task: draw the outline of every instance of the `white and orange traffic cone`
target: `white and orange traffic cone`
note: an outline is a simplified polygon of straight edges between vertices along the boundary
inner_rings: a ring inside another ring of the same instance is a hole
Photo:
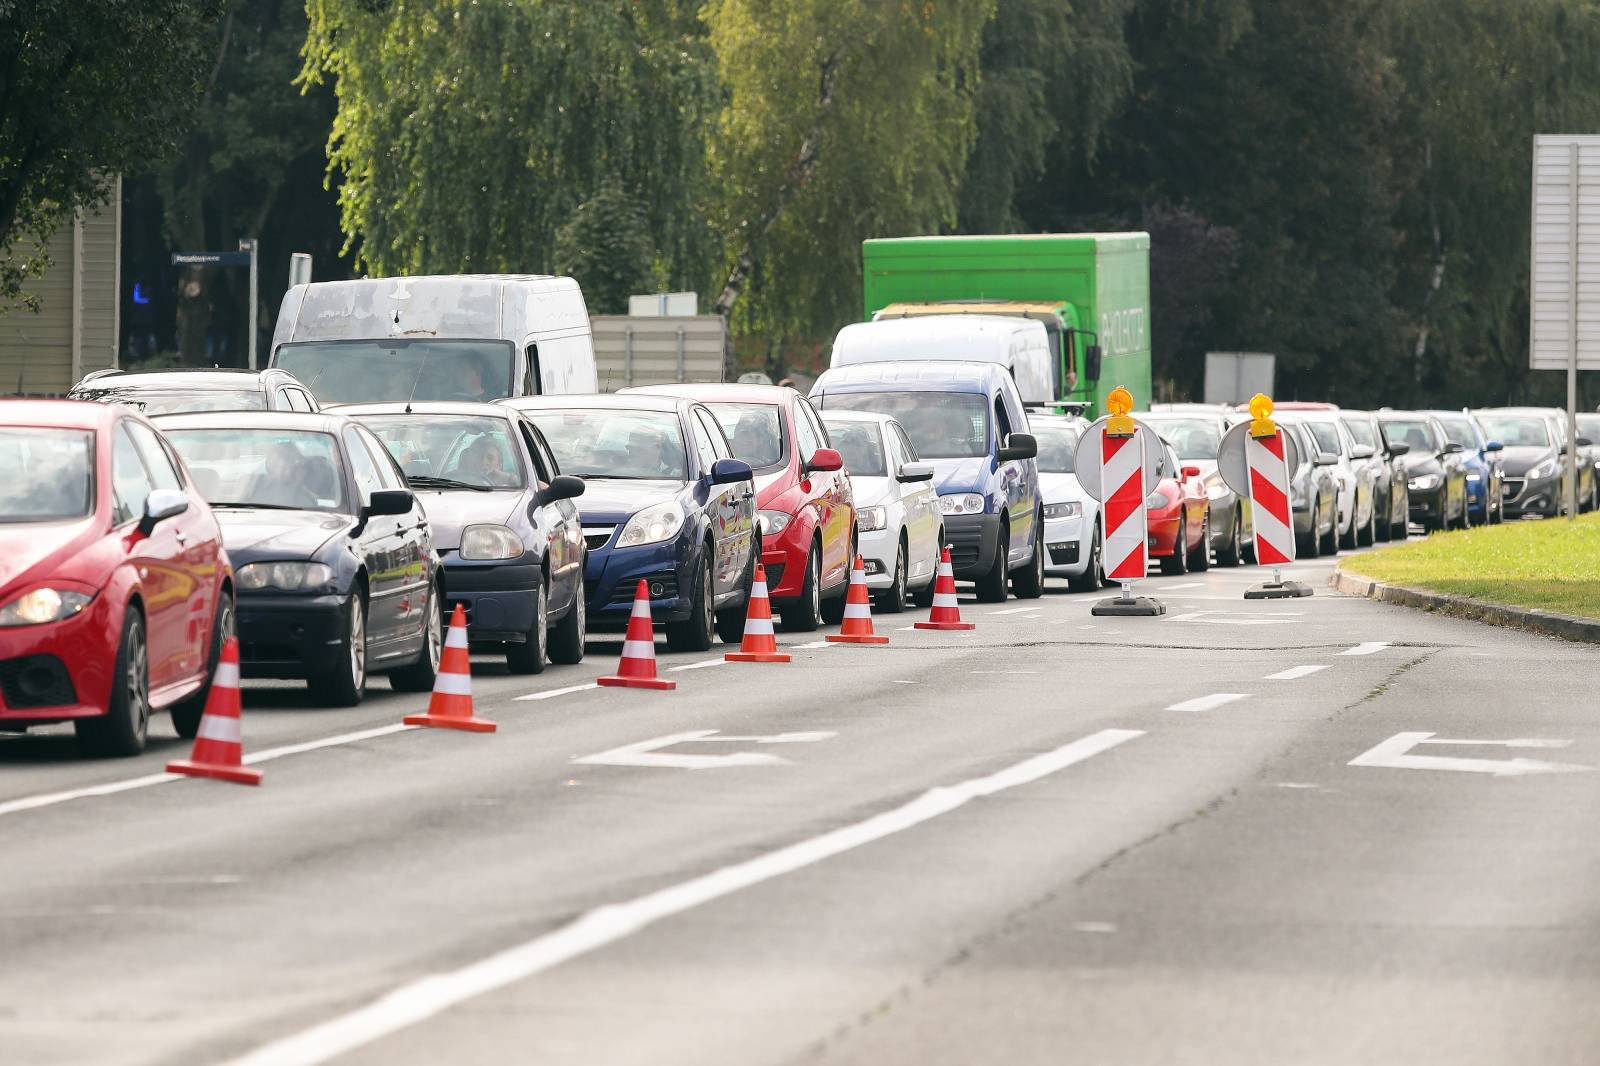
[[[424,714],[404,716],[403,721],[405,725],[444,728],[483,733],[496,732],[497,724],[492,721],[475,717],[472,697],[470,655],[464,610],[462,604],[457,604],[452,615],[428,709]]]
[[[791,655],[777,651],[774,628],[764,567],[757,563],[753,580],[743,637],[740,650],[725,654],[725,660],[731,662],[786,663],[791,661]]]
[[[947,631],[975,629],[975,624],[961,621],[949,546],[944,546],[942,550],[936,578],[932,608],[928,620],[915,622],[914,629]]]
[[[646,581],[641,579],[638,584],[626,633],[617,674],[595,678],[597,684],[604,687],[624,687],[660,690],[676,689],[676,682],[658,678],[657,674],[654,644],[654,632],[650,609],[650,600]]]
[[[165,768],[168,773],[221,780],[250,785],[260,785],[263,775],[261,770],[242,766],[242,739],[239,652],[236,638],[229,637],[224,642],[198,730],[191,759],[170,761]]]
[[[826,635],[826,641],[835,643],[886,644],[890,641],[887,635],[875,635],[871,614],[870,597],[865,581],[865,570],[863,557],[857,554],[850,575],[844,615],[840,633]]]

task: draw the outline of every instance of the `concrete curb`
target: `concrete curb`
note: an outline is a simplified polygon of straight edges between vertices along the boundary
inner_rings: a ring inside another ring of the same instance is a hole
[[[1475,621],[1532,631],[1576,642],[1600,643],[1600,620],[1572,616],[1535,609],[1514,607],[1454,595],[1383,583],[1339,568],[1330,576],[1329,583],[1337,592],[1413,608],[1443,613]]]

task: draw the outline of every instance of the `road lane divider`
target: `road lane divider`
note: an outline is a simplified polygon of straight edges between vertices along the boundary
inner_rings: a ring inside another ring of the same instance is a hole
[[[1204,712],[1247,697],[1250,694],[1238,693],[1215,693],[1174,704],[1167,707],[1166,711],[1185,712]]]
[[[990,775],[932,789],[901,806],[829,832],[623,902],[601,905],[550,933],[526,941],[452,971],[428,975],[398,987],[369,1004],[230,1060],[225,1066],[316,1066],[406,1029],[465,1002],[542,973],[647,929],[657,922],[929,822],[976,800],[1034,782],[1144,735],[1140,730],[1106,729],[1022,761]]]
[[[1296,680],[1319,672],[1328,668],[1327,664],[1309,664],[1294,667],[1266,676],[1265,680]]]
[[[1362,656],[1376,653],[1391,647],[1391,642],[1364,642],[1337,654],[1347,656]]]

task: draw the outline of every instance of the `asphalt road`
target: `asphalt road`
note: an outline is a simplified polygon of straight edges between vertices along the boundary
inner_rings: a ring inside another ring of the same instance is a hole
[[[1319,591],[1311,600],[1244,602],[1251,568],[1147,581],[1171,611],[1164,619],[1092,619],[1089,595],[965,608],[973,633],[901,632],[914,616],[877,618],[890,647],[818,646],[789,634],[792,665],[707,665],[721,656],[661,656],[672,694],[575,688],[614,668],[619,641],[593,641],[586,664],[517,679],[488,659],[474,665],[477,710],[501,724],[492,737],[398,727],[424,701],[375,688],[359,710],[316,710],[296,686],[247,685],[245,744],[267,774],[260,789],[161,776],[163,762],[187,750],[166,725],[140,760],[80,762],[65,731],[0,741],[0,1063],[682,1064],[1259,1063],[1593,1063],[1600,1058],[1600,832],[1600,650],[1332,595],[1325,561],[1297,568]]]

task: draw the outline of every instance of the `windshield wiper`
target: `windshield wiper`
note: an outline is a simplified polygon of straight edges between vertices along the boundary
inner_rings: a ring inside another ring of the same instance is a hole
[[[279,510],[313,510],[317,508],[282,504],[235,501],[208,501],[210,506],[214,509],[220,508],[225,509],[256,509]]]
[[[481,485],[468,483],[453,479],[428,475],[408,476],[407,481],[412,485],[430,488],[449,489],[462,489],[481,492],[494,491],[492,486]]]

